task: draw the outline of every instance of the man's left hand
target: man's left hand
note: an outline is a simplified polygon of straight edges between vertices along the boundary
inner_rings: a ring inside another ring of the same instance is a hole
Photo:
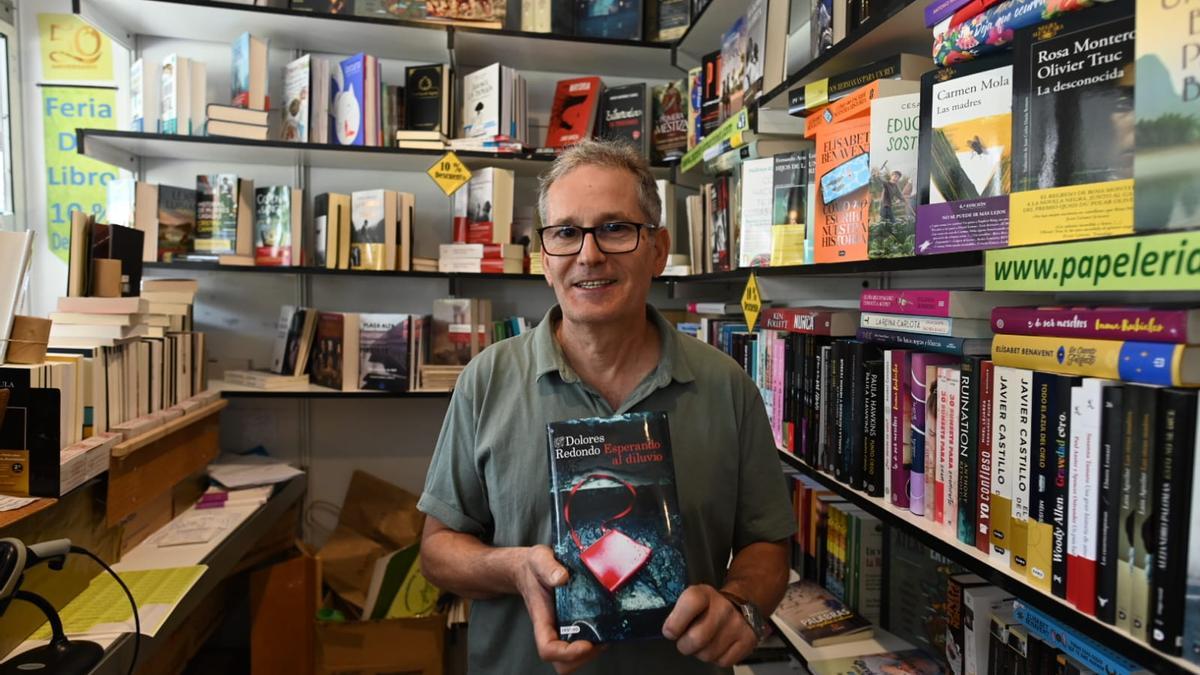
[[[695,585],[686,589],[663,625],[663,636],[675,641],[680,653],[694,656],[704,662],[715,663],[723,667],[731,667],[751,653],[757,644],[756,636],[747,621],[733,603],[711,585]]]

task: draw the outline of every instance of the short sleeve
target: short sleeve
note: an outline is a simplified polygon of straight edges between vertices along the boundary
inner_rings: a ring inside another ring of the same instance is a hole
[[[783,540],[796,532],[796,522],[770,425],[762,398],[748,377],[742,387],[741,416],[739,423],[740,453],[738,509],[734,529],[734,548],[735,552],[752,543]]]
[[[418,503],[418,509],[454,530],[482,538],[487,537],[492,530],[492,519],[484,483],[479,474],[475,458],[475,443],[476,415],[473,403],[465,387],[456,387],[439,436],[423,491]]]

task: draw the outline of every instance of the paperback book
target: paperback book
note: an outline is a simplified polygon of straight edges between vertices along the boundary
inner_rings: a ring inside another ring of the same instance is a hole
[[[160,260],[168,262],[175,256],[185,254],[194,250],[197,197],[197,192],[192,189],[159,184],[157,217],[158,223],[158,251]]]
[[[774,616],[813,647],[865,639],[873,635],[873,627],[866,619],[847,607],[830,592],[812,580],[801,580],[790,584]]]
[[[293,224],[301,205],[293,201],[294,191],[288,186],[270,186],[256,189],[255,248],[255,264],[260,265],[289,266],[301,262],[292,258],[293,242]]]
[[[195,251],[204,253],[231,254],[236,252],[238,216],[238,177],[232,174],[197,175]]]
[[[550,483],[555,516],[552,521],[555,555],[570,573],[568,582],[554,591],[560,640],[602,643],[661,637],[662,626],[688,582],[683,523],[676,494],[674,467],[667,414],[662,412],[631,413],[611,418],[585,418],[547,424]]]
[[[559,81],[556,86],[545,146],[553,148],[562,148],[591,137],[595,124],[603,84],[599,77],[584,77]]]
[[[359,314],[359,388],[366,390],[401,392],[408,390],[411,376],[410,365],[410,326],[412,317],[405,314]]]
[[[286,65],[284,77],[285,82],[283,116],[283,125],[281,133],[281,140],[293,142],[307,142],[310,137],[310,85],[312,66],[312,56],[307,54]]]
[[[817,264],[867,259],[867,225],[871,201],[869,189],[869,163],[871,118],[866,116],[824,126],[816,135],[816,165],[815,176],[818,187],[817,220],[815,227],[814,257]]]
[[[662,164],[674,164],[680,161],[687,149],[687,121],[682,81],[673,81],[663,85],[653,86],[652,149],[652,158],[654,162]]]
[[[920,94],[914,93],[878,98],[870,103],[871,130],[870,175],[870,208],[868,218],[868,257],[879,258],[910,256],[914,254],[917,195],[916,184],[920,110]]]

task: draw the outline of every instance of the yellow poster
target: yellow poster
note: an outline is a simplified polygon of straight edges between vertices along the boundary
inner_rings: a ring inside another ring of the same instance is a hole
[[[65,262],[69,259],[71,211],[81,210],[103,219],[107,201],[107,184],[119,176],[115,167],[77,153],[76,128],[116,129],[116,90],[108,88],[50,86],[41,88],[43,117],[48,227],[47,243],[53,253]]]
[[[112,44],[108,37],[76,16],[69,14],[38,14],[39,38],[42,63],[42,81],[98,81],[111,82],[113,78]]]

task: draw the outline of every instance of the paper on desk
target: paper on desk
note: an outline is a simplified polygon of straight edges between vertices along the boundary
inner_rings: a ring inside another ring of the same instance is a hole
[[[281,483],[303,474],[303,472],[277,459],[255,455],[223,455],[208,467],[209,476],[226,487],[232,489]]]
[[[0,496],[0,512],[16,510],[38,501],[38,498],[27,498]]]
[[[93,578],[88,587],[60,611],[65,632],[75,637],[129,633],[134,631],[133,611],[123,591],[110,575],[104,573]],[[208,568],[203,565],[185,567],[128,571],[119,573],[138,603],[142,634],[153,637],[182,599]],[[30,639],[39,640],[49,639],[51,632],[48,624],[44,624]]]
[[[155,544],[160,547],[207,543],[216,536],[231,531],[242,519],[240,514],[221,511],[190,511],[171,521],[155,535]]]

